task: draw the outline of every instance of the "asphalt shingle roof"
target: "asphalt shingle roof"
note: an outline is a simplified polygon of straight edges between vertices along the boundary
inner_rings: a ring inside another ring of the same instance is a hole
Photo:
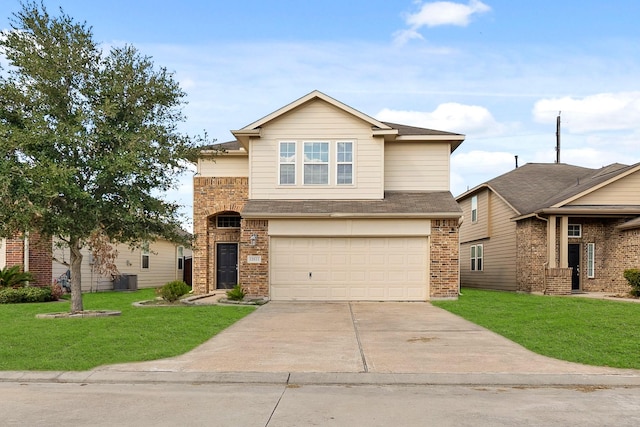
[[[285,216],[289,215],[296,216],[329,216],[333,215],[374,216],[408,216],[412,215],[421,216],[444,214],[451,216],[461,215],[462,211],[450,192],[386,192],[384,199],[380,200],[249,200],[242,211],[242,216]]]

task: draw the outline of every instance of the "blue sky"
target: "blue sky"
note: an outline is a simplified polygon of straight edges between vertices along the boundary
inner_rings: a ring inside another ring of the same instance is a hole
[[[466,140],[452,155],[451,192],[456,195],[514,167],[514,155],[519,155],[519,163],[555,161],[555,116],[562,111],[562,162],[595,168],[614,162],[630,164],[640,161],[640,26],[640,3],[636,0],[531,1],[491,0],[414,1],[410,0],[322,0],[226,1],[184,0],[180,2],[136,0],[122,1],[44,0],[49,12],[55,13],[61,5],[67,14],[92,26],[96,39],[108,46],[130,43],[173,72],[189,96],[183,130],[192,133],[206,132],[221,143],[234,138],[228,130],[240,128],[302,96],[317,89],[365,113],[382,120],[466,134]],[[0,28],[8,29],[8,16],[19,9],[19,1],[7,0],[0,3]],[[186,177],[180,189],[170,195],[191,209],[191,177]]]

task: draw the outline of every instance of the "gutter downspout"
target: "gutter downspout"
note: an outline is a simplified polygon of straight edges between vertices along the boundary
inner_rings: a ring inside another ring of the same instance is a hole
[[[457,262],[459,262],[458,273],[459,274],[458,281],[458,295],[462,297],[461,289],[460,270],[461,272],[460,265],[460,261]],[[464,222],[464,216],[461,216],[458,221],[458,225],[459,229]],[[458,247],[460,252],[460,238],[459,240]],[[458,254],[458,261],[460,258],[460,254]],[[458,235],[459,237],[459,233],[458,231]]]

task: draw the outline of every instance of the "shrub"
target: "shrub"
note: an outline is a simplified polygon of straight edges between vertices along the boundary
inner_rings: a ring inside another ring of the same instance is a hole
[[[61,286],[57,283],[53,283],[50,287],[51,293],[51,297],[53,301],[58,301],[64,293],[64,291]]]
[[[157,290],[157,293],[165,300],[169,302],[174,302],[178,300],[181,296],[185,295],[190,292],[190,288],[185,282],[181,281],[173,281],[169,282]]]
[[[7,287],[21,287],[26,285],[30,281],[35,280],[32,274],[28,272],[22,272],[19,265],[16,265],[12,267],[6,267],[0,270],[0,288]]]
[[[235,287],[228,291],[226,293],[228,299],[234,301],[239,301],[243,300],[246,294],[242,288],[239,284],[235,286]]]
[[[623,275],[630,285],[632,289],[630,293],[635,296],[640,296],[640,269],[628,269],[624,271]]]
[[[19,288],[4,288],[0,289],[0,304],[25,303],[44,302],[48,302],[53,300],[51,287],[38,287],[27,286]]]

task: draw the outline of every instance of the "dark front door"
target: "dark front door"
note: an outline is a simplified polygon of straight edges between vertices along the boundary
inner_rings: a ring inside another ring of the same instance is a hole
[[[572,290],[580,290],[580,244],[568,244],[568,267],[573,268],[572,275]]]
[[[219,243],[217,246],[216,262],[217,270],[217,278],[216,285],[217,289],[232,289],[237,283],[238,248],[238,244],[234,243]]]

